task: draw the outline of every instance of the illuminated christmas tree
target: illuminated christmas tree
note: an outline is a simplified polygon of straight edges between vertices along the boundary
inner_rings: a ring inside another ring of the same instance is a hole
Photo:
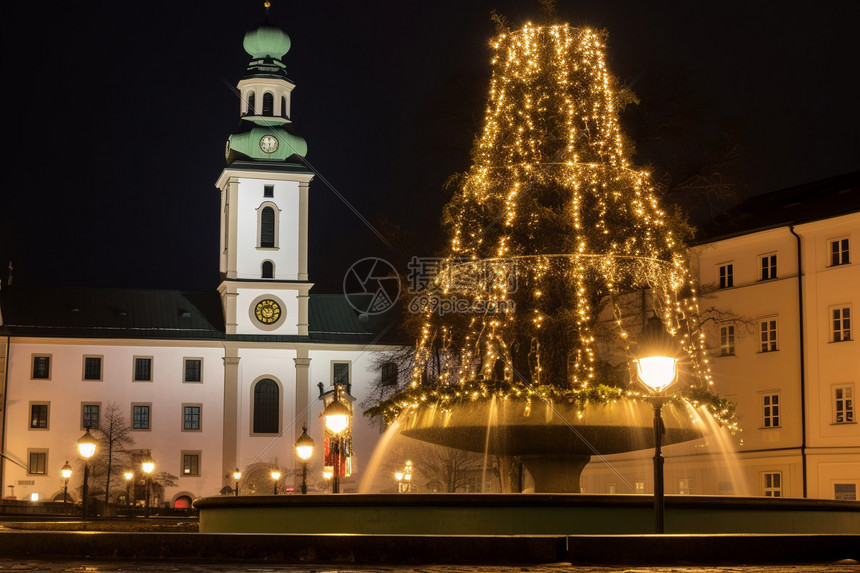
[[[374,411],[389,416],[430,402],[444,407],[462,400],[491,395],[558,397],[581,401],[636,395],[624,387],[630,380],[628,365],[641,349],[647,318],[656,319],[681,360],[684,379],[692,387],[705,388],[711,383],[702,334],[698,330],[696,295],[681,245],[660,205],[647,172],[632,167],[619,124],[619,103],[629,98],[606,68],[604,34],[566,25],[528,26],[500,34],[493,42],[491,83],[482,134],[474,145],[471,166],[444,212],[444,223],[451,237],[449,255],[439,270],[435,292],[426,299],[408,387]]]

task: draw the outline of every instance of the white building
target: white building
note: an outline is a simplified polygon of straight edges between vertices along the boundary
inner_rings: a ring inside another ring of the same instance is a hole
[[[132,428],[136,499],[141,499],[139,457],[150,451],[159,470],[178,476],[178,486],[166,488],[161,502],[182,508],[197,496],[216,495],[234,484],[233,471],[242,470],[241,493],[271,493],[271,468],[294,469],[299,465],[293,447],[305,424],[318,449],[311,464],[312,481],[321,482],[323,439],[318,382],[330,389],[334,379],[348,383],[360,403],[377,376],[372,356],[387,347],[374,343],[373,316],[360,315],[343,295],[312,295],[308,274],[308,218],[311,172],[301,163],[308,146],[291,129],[292,82],[285,75],[282,59],[291,46],[288,35],[267,23],[245,35],[244,46],[252,59],[238,87],[241,94],[240,125],[227,141],[227,164],[216,184],[221,193],[221,284],[217,291],[196,293],[165,291],[27,288],[8,286],[0,291],[0,474],[4,497],[62,499],[61,467],[70,460],[75,471],[69,485],[70,496],[77,500],[82,474],[75,443],[88,427],[101,427],[112,403]],[[355,490],[380,433],[356,410],[352,432],[354,473],[342,483],[342,491]],[[114,499],[125,499],[125,482],[114,476]],[[295,477],[284,477],[280,487],[295,485]]]
[[[742,431],[731,439],[730,449],[735,455],[727,462],[701,448],[670,446],[666,469],[666,493],[733,494],[856,500],[860,489],[860,437],[855,398],[860,376],[860,355],[853,318],[860,295],[860,172],[754,197],[729,210],[700,232],[702,242],[690,252],[703,293],[699,304],[710,320],[707,325],[715,392],[735,402]],[[589,491],[626,493],[620,475],[637,490],[650,491],[653,486],[649,451],[637,456],[620,456],[612,461],[619,474],[594,461],[582,476]]]

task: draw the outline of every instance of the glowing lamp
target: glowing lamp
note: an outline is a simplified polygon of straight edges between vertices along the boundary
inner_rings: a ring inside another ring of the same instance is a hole
[[[232,475],[233,475],[233,478],[238,481],[241,478],[242,474],[239,470],[240,469],[236,468]]]
[[[148,475],[154,471],[155,465],[155,461],[151,456],[147,454],[148,455],[141,460],[141,465],[142,471]]]
[[[659,356],[639,358],[633,361],[637,364],[637,374],[639,379],[654,392],[658,394],[674,382],[677,377],[677,365],[678,359],[670,357]]]
[[[87,428],[85,434],[78,440],[77,445],[79,453],[83,458],[88,459],[94,455],[97,445],[97,441],[90,432],[89,428]]]
[[[314,440],[306,433],[306,427],[303,427],[303,432],[297,440],[295,444],[297,456],[303,461],[307,461],[312,457],[315,445]]]
[[[333,466],[325,466],[323,471],[323,475],[324,479],[328,480],[332,479],[334,474],[333,470]]]
[[[278,470],[276,469],[271,471],[271,475],[272,479],[277,481],[281,476],[281,472]]]
[[[71,477],[72,473],[72,468],[69,464],[67,460],[65,464],[61,469],[61,474],[64,479],[67,480]]]
[[[338,435],[348,427],[349,423],[350,413],[349,409],[336,398],[324,408],[323,414],[325,421],[326,428],[330,430],[334,435]]]
[[[133,471],[130,470],[126,470],[123,474],[124,478],[128,481],[129,481],[133,479],[134,475]]]

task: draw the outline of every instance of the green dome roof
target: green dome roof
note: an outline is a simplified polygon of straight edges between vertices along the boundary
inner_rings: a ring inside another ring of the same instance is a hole
[[[289,50],[291,46],[291,40],[283,30],[265,23],[258,28],[247,32],[244,38],[243,45],[246,52],[255,58],[271,57],[277,59],[281,59]]]

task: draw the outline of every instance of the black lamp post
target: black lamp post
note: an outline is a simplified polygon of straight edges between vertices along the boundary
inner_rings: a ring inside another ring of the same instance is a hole
[[[88,426],[84,435],[78,440],[77,445],[79,453],[84,459],[84,471],[82,491],[82,509],[83,519],[86,520],[88,516],[87,508],[88,496],[88,461],[95,453],[97,442],[90,432],[90,428]]]
[[[655,533],[664,533],[664,475],[663,471],[664,461],[662,454],[662,437],[665,432],[661,412],[662,407],[668,398],[662,394],[663,390],[674,382],[677,376],[677,359],[663,356],[652,356],[640,358],[634,361],[637,365],[637,372],[639,379],[653,392],[655,445],[655,454],[653,459],[654,477],[654,503]]]
[[[280,470],[276,468],[271,471],[271,476],[273,480],[273,495],[278,495],[278,482],[281,476]]]
[[[63,504],[65,505],[67,502],[67,495],[68,481],[72,474],[72,467],[70,466],[68,461],[66,461],[64,466],[61,469],[61,474],[64,480],[64,485]]]
[[[134,472],[130,469],[124,471],[123,475],[126,481],[127,493],[126,499],[127,501],[127,509],[130,510],[131,500],[131,482],[134,477]]]
[[[232,474],[235,481],[235,485],[234,496],[238,496],[239,494],[239,481],[242,475],[242,474],[237,466]]]
[[[307,494],[307,470],[308,460],[312,457],[315,444],[312,438],[307,433],[307,428],[303,424],[303,432],[297,440],[295,444],[297,456],[302,460],[302,473],[301,494]]]

